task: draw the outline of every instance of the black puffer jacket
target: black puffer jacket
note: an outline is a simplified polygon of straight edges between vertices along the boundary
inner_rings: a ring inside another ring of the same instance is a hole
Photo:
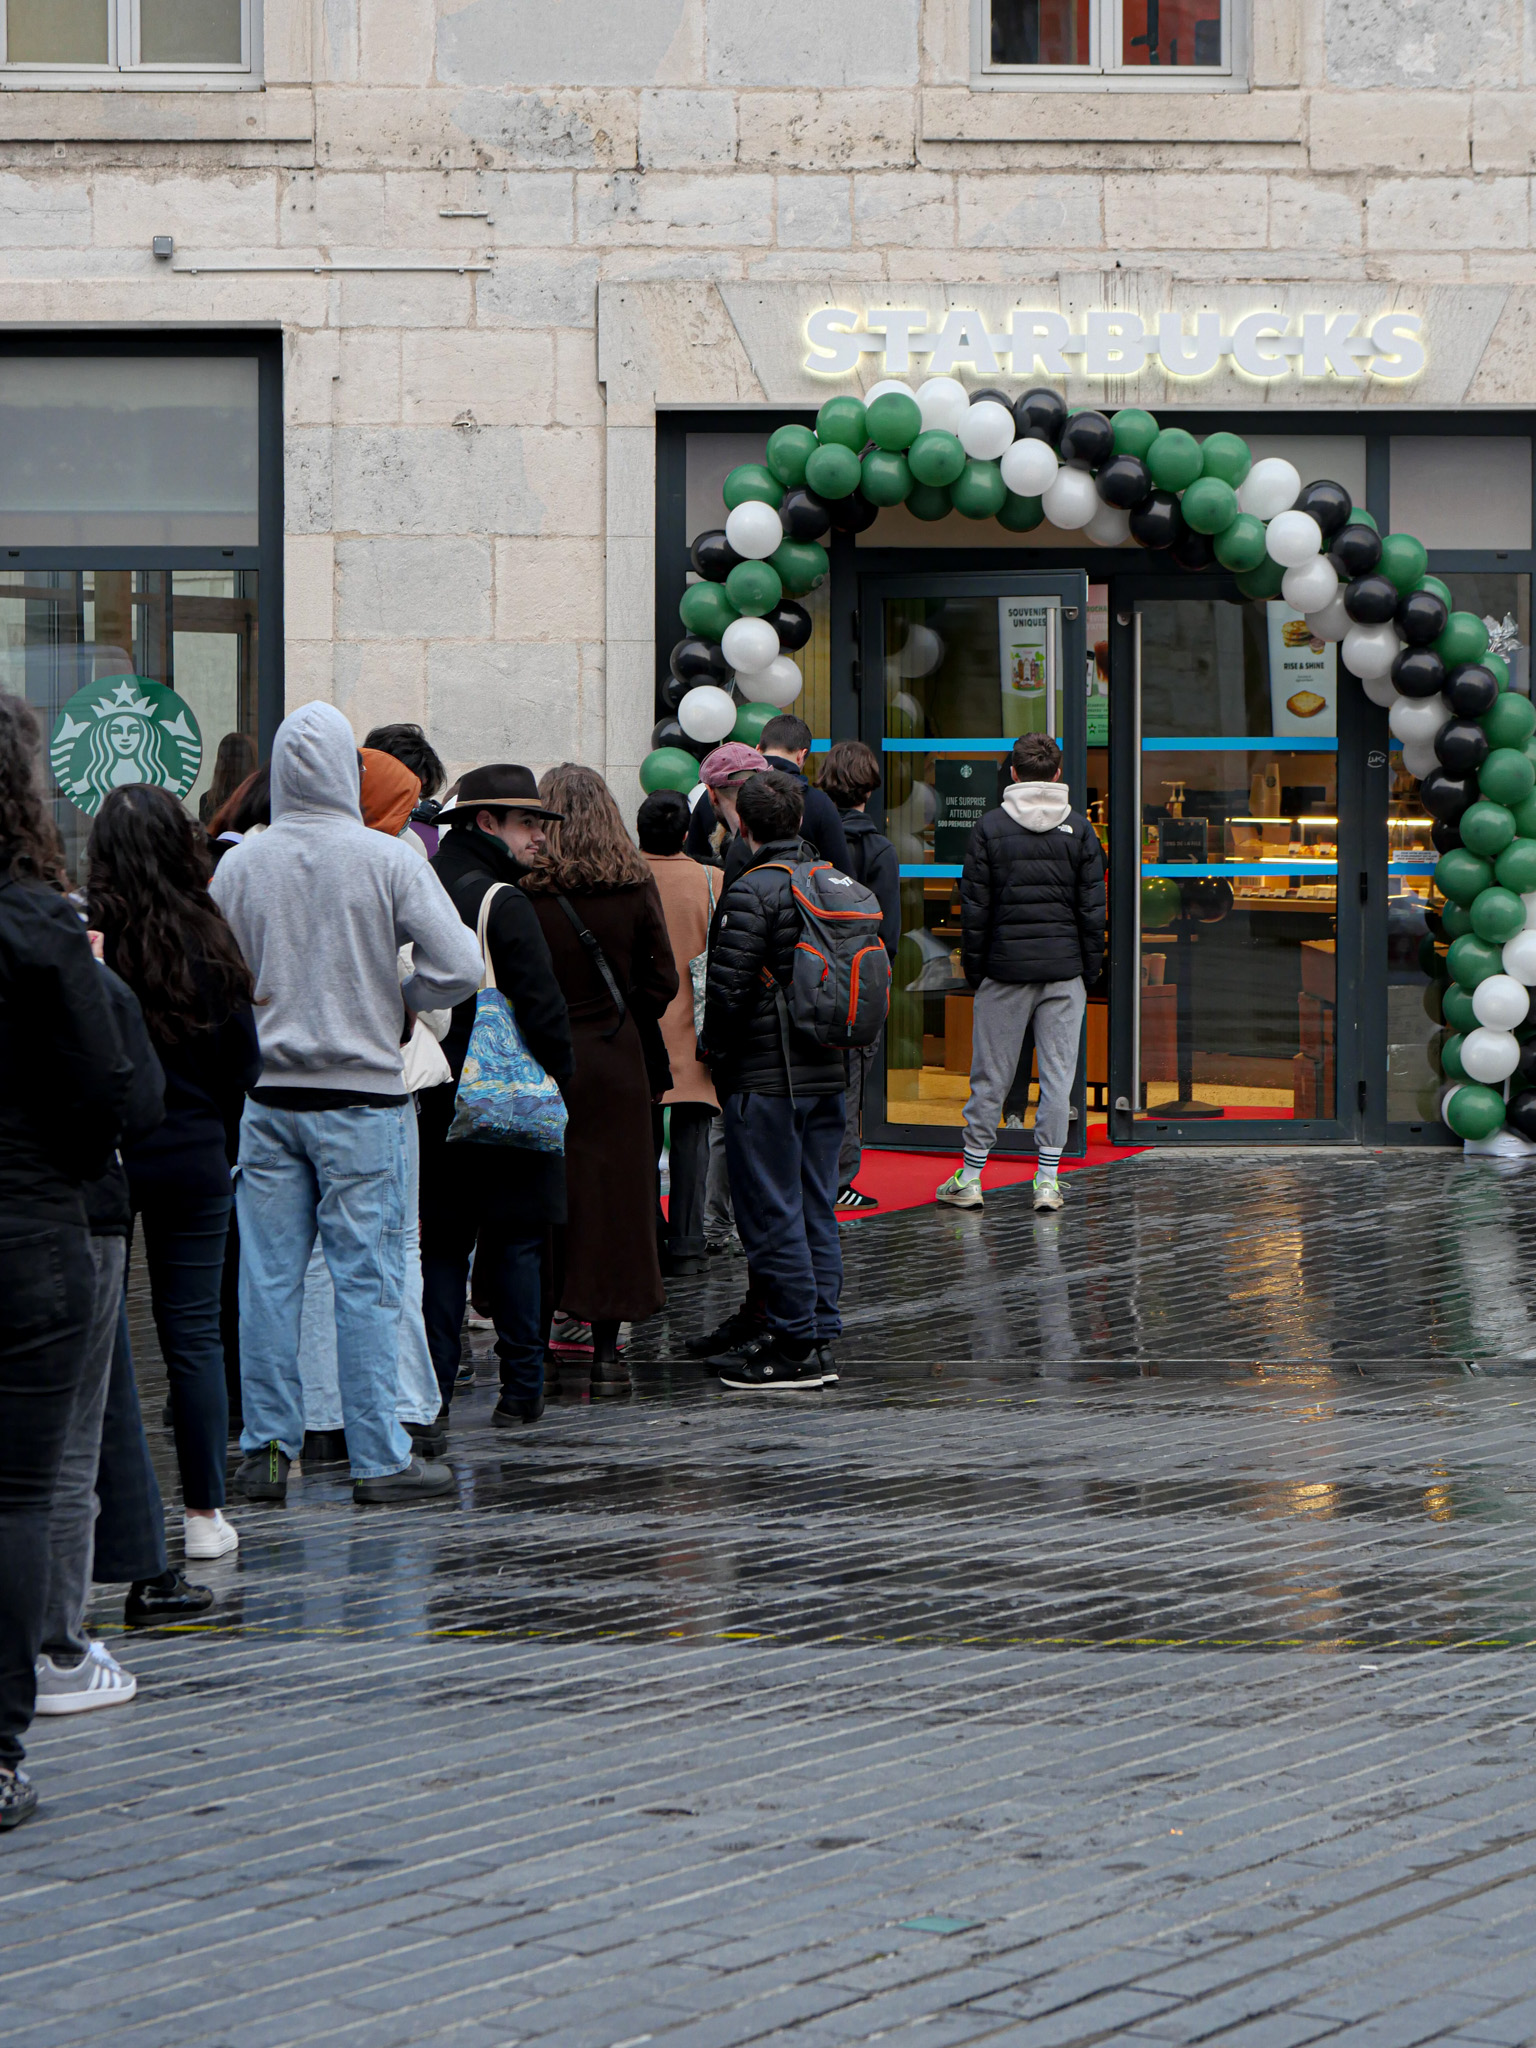
[[[789,875],[768,863],[798,863],[822,858],[814,847],[795,838],[763,846],[750,867],[723,893],[712,924],[701,1048],[720,1095],[747,1091],[775,1097],[812,1097],[841,1093],[846,1082],[842,1052],[823,1046],[790,1024],[786,1045],[774,988],[789,983],[802,924],[791,897]]]
[[[864,811],[847,809],[841,816],[849,851],[848,874],[873,891],[881,907],[880,937],[893,963],[901,933],[899,864],[891,841],[880,832]]]
[[[1028,827],[1002,808],[988,812],[972,832],[961,877],[962,967],[972,988],[988,977],[1006,983],[1044,983],[1082,978],[1087,985],[1098,979],[1104,956],[1106,909],[1104,858],[1097,835],[1084,816],[1070,809],[1064,787],[1037,784],[1018,787],[1053,793],[1028,803]]]

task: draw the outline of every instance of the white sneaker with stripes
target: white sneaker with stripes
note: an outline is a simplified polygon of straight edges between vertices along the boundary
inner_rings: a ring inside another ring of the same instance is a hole
[[[136,1695],[137,1679],[121,1667],[100,1641],[93,1641],[86,1656],[73,1668],[60,1669],[46,1654],[38,1657],[36,1665],[37,1694],[35,1711],[38,1716],[71,1714],[128,1702]]]

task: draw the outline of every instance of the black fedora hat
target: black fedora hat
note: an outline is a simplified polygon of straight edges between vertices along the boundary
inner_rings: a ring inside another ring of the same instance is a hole
[[[474,814],[483,809],[510,811],[560,822],[564,815],[545,806],[539,794],[536,779],[528,768],[519,764],[500,763],[478,767],[467,772],[460,778],[456,791],[437,813],[437,822],[453,822],[456,817],[472,819]]]

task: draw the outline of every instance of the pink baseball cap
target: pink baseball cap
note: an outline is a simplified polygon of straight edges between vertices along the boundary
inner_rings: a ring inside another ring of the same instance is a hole
[[[706,756],[700,767],[700,780],[709,787],[722,787],[753,773],[767,771],[769,764],[762,754],[744,742],[727,741]]]

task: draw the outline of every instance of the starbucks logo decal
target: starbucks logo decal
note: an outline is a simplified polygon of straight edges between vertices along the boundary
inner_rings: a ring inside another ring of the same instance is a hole
[[[49,760],[60,788],[79,808],[94,816],[112,789],[139,782],[164,787],[180,800],[193,787],[201,764],[202,742],[199,728],[185,700],[161,684],[137,675],[104,677],[73,694],[53,727]]]

